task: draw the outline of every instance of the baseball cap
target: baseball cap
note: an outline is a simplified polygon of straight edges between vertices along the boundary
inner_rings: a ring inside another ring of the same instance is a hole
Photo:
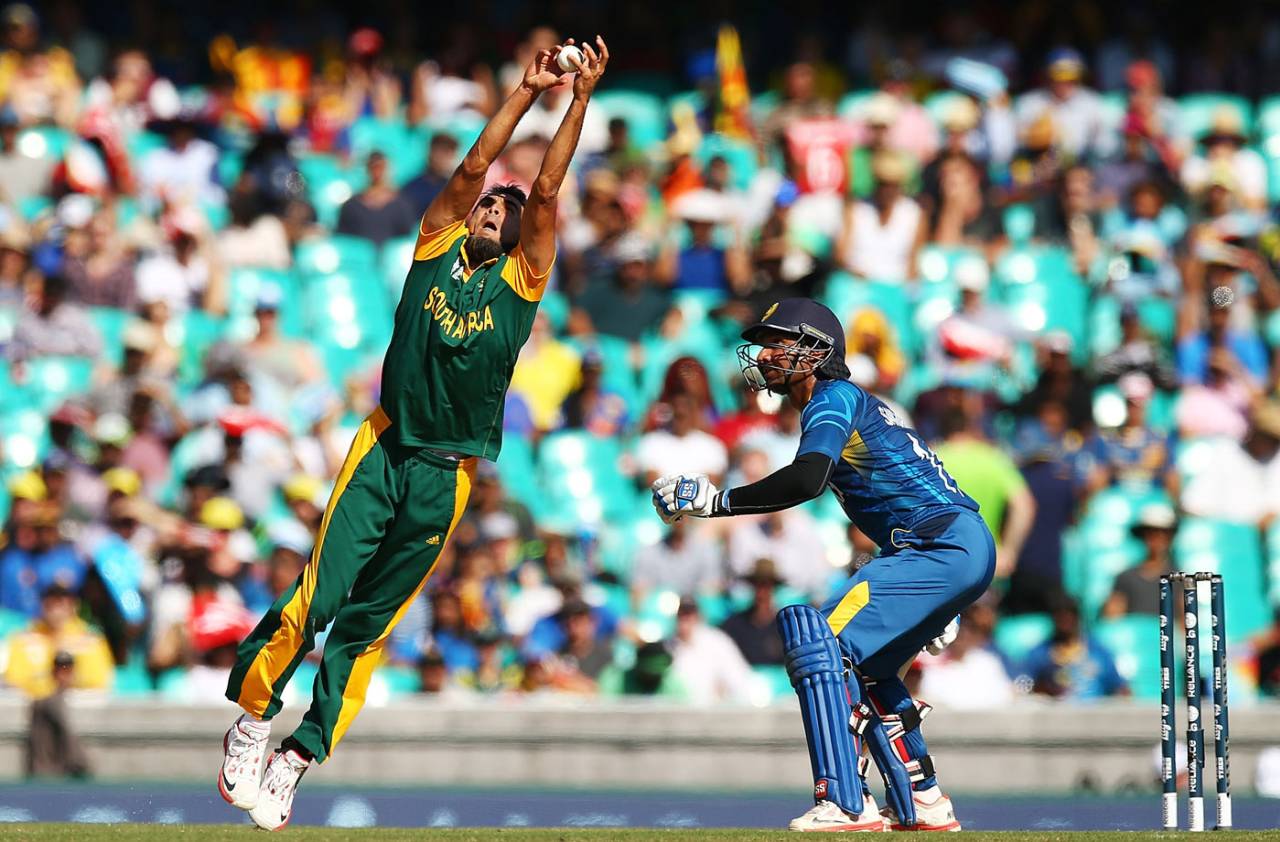
[[[1080,53],[1072,47],[1060,47],[1051,51],[1048,55],[1046,65],[1049,78],[1055,81],[1076,81],[1080,79],[1084,70],[1084,62]]]
[[[972,99],[967,96],[958,96],[945,107],[942,117],[942,125],[946,130],[954,132],[968,132],[978,125],[981,115],[979,109]]]
[[[864,118],[867,124],[873,126],[890,126],[896,121],[900,111],[900,107],[897,101],[892,95],[885,93],[877,93],[872,96],[865,107]]]
[[[1136,533],[1141,530],[1146,529],[1173,530],[1177,527],[1177,516],[1172,507],[1165,503],[1149,503],[1141,508],[1132,526],[1132,530]]]
[[[955,268],[955,280],[961,290],[983,293],[989,288],[990,272],[985,259],[978,257],[971,257],[960,260]]]
[[[199,520],[202,525],[212,529],[229,531],[241,528],[244,524],[244,515],[239,505],[232,498],[221,496],[208,499],[202,506],[199,513]]]
[[[114,467],[102,473],[102,481],[109,491],[117,492],[129,497],[137,495],[142,490],[142,480],[137,471],[127,467]]]
[[[41,475],[35,471],[29,470],[18,474],[11,478],[7,485],[9,495],[14,499],[21,499],[36,502],[44,501],[47,496],[47,487]]]
[[[287,501],[292,502],[310,502],[315,503],[323,490],[323,481],[309,474],[299,473],[293,475],[284,483],[282,490]]]
[[[1135,371],[1126,374],[1120,378],[1117,383],[1120,392],[1126,399],[1138,402],[1144,402],[1150,398],[1154,390],[1153,383],[1148,375],[1139,371]]]
[[[128,441],[132,432],[129,422],[124,416],[118,413],[106,413],[98,418],[92,429],[92,438],[99,443],[121,446]]]
[[[874,179],[879,182],[888,182],[900,184],[906,180],[908,173],[908,167],[904,157],[893,151],[885,150],[874,154],[871,166]]]
[[[256,311],[278,311],[282,304],[284,296],[281,288],[277,284],[271,283],[261,285],[255,305]]]
[[[645,262],[651,258],[652,250],[648,240],[640,233],[633,231],[625,234],[614,244],[613,255],[618,263]]]
[[[122,333],[122,343],[124,348],[149,353],[155,350],[160,340],[157,329],[152,325],[141,320],[135,320],[128,323]]]
[[[296,553],[302,556],[306,556],[310,553],[313,543],[312,536],[303,524],[292,518],[283,518],[271,524],[267,530],[267,537],[270,544],[273,548],[285,549]]]
[[[770,331],[778,331],[798,336],[808,336],[824,341],[838,349],[846,348],[844,332],[840,319],[825,305],[808,298],[786,298],[768,307],[759,321],[745,329],[740,336],[748,342],[757,342],[761,336]]]

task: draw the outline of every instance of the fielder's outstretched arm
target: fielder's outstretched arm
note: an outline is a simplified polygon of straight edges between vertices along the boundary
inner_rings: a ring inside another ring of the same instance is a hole
[[[608,62],[609,52],[602,38],[596,37],[599,53],[588,42],[582,45],[582,59],[571,59],[576,70],[571,103],[545,154],[521,220],[520,246],[530,267],[536,275],[546,274],[555,258],[555,231],[558,194],[579,141],[589,99]]]
[[[561,78],[555,67],[553,50],[541,50],[530,64],[521,83],[488,122],[445,186],[426,209],[419,232],[419,247],[425,235],[438,231],[466,217],[477,201],[484,186],[489,168],[506,147],[518,123],[542,92],[560,83]]]

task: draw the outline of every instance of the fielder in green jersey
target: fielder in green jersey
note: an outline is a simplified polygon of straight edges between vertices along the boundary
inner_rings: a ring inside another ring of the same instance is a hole
[[[557,196],[578,142],[587,104],[609,56],[600,38],[572,59],[572,101],[549,147],[528,197],[518,186],[500,186],[484,191],[489,168],[505,147],[519,121],[543,91],[570,80],[556,65],[559,48],[543,51],[530,63],[521,83],[493,117],[421,220],[413,261],[395,315],[393,333],[383,366],[381,404],[360,428],[338,476],[308,566],[240,646],[226,695],[246,712],[227,733],[218,788],[226,800],[248,811],[259,826],[274,830],[287,822],[297,782],[311,761],[325,761],[358,712],[388,636],[426,582],[466,505],[477,459],[496,459],[500,450],[504,401],[519,350],[527,340],[554,261]],[[259,775],[271,718],[281,709],[281,693],[321,630],[330,627],[308,712]]]

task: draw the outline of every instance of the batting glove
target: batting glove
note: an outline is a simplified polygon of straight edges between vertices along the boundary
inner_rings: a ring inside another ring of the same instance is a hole
[[[938,655],[956,639],[959,629],[960,618],[957,616],[951,620],[940,635],[936,637],[925,646],[925,651],[932,655]]]
[[[686,515],[697,517],[710,517],[715,509],[715,501],[719,493],[706,475],[680,475],[660,478],[653,483],[652,488],[654,505],[665,521],[669,523]]]

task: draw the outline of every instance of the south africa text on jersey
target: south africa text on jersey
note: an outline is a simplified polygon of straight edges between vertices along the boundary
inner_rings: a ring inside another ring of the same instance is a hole
[[[494,329],[494,323],[489,305],[482,311],[471,311],[464,314],[455,312],[446,302],[445,295],[438,287],[432,287],[424,304],[424,309],[432,311],[434,321],[439,323],[443,331],[456,339],[465,337],[475,332]]]

